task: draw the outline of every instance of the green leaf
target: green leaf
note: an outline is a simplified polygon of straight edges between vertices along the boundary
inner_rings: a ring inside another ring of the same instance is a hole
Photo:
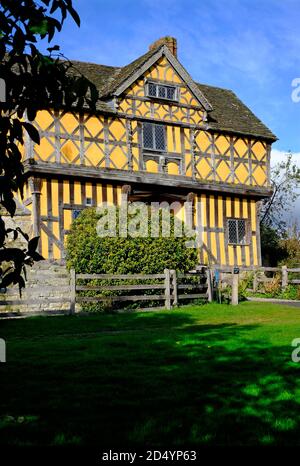
[[[40,136],[38,131],[35,127],[35,126],[30,123],[26,122],[22,122],[23,126],[26,130],[29,136],[36,144],[40,144]]]

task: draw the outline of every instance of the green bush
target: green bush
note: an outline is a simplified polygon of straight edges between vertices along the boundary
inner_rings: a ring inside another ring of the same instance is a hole
[[[99,237],[96,228],[101,216],[93,207],[83,211],[73,223],[67,241],[67,267],[75,269],[77,273],[103,273],[124,274],[141,273],[148,274],[163,273],[165,268],[172,269],[183,272],[193,269],[197,262],[197,249],[189,248],[186,243],[192,239],[185,236],[179,237],[174,236],[174,229],[182,227],[182,222],[171,214],[171,220],[170,237],[162,237],[162,228],[166,225],[160,210],[159,223],[159,237],[153,238],[149,235],[145,237],[119,237],[120,209],[116,210],[117,216],[116,227],[117,237]],[[109,298],[112,292],[102,292],[100,296],[107,296],[107,307],[111,309],[114,307]],[[146,234],[150,232],[151,224],[149,215],[149,220],[146,224]],[[103,309],[103,306],[88,306],[89,309]],[[130,282],[126,281],[126,284],[135,284],[144,282],[131,280]],[[110,282],[106,281],[105,284],[121,284],[115,280]],[[98,280],[88,284],[104,284],[104,282]],[[95,296],[95,292],[83,292],[89,295]],[[129,220],[135,217],[128,215]],[[118,294],[128,294],[123,291]],[[154,293],[158,290],[153,290]],[[149,293],[151,295],[152,289]]]

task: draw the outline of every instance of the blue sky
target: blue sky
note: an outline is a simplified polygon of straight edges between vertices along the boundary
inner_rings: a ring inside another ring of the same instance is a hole
[[[75,7],[80,15],[82,24],[79,30],[71,20],[67,22],[63,31],[57,37],[56,43],[60,45],[65,55],[69,58],[117,66],[125,65],[147,51],[149,45],[161,36],[170,35],[178,39],[178,58],[196,81],[232,89],[280,139],[274,144],[273,160],[279,160],[286,151],[291,150],[295,155],[295,160],[300,160],[300,104],[292,101],[292,80],[300,76],[300,0],[104,0],[73,0]]]
[[[280,139],[275,145],[278,150],[300,152],[300,133],[299,129],[300,103],[294,103],[291,98],[292,87],[291,82],[295,77],[300,77],[300,0],[108,0],[74,0],[74,4],[81,17],[82,25],[78,29],[70,20],[56,40],[61,46],[66,56],[71,58],[118,66],[125,65],[147,51],[150,43],[163,35],[171,35],[177,38],[179,59],[196,81],[232,89],[275,133]]]

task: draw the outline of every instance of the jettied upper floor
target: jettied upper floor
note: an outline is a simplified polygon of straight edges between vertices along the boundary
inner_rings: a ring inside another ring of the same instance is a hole
[[[76,61],[73,62],[75,72],[82,73],[96,85],[99,95],[96,113],[78,113],[74,111],[43,109],[39,110],[35,123],[41,134],[41,144],[37,145],[27,142],[25,149],[25,169],[28,175],[58,175],[91,177],[127,183],[138,183],[196,190],[233,193],[254,196],[258,199],[270,195],[270,157],[271,145],[277,137],[244,105],[232,91],[195,82],[177,59],[177,44],[175,38],[165,37],[152,44],[148,52],[130,64],[120,68]]]

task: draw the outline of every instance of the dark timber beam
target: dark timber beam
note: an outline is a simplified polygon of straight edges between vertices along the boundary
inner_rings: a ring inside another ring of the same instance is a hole
[[[116,169],[89,167],[85,166],[44,162],[38,162],[24,161],[24,171],[27,176],[33,175],[58,177],[62,176],[72,178],[83,178],[98,181],[105,181],[129,184],[134,183],[158,186],[163,186],[175,188],[189,189],[195,192],[201,192],[205,191],[213,193],[224,193],[255,197],[259,199],[265,198],[271,196],[272,192],[271,188],[267,188],[229,183],[211,182],[190,179],[186,176],[174,175],[169,175],[166,173],[148,173],[144,171],[134,172]]]

